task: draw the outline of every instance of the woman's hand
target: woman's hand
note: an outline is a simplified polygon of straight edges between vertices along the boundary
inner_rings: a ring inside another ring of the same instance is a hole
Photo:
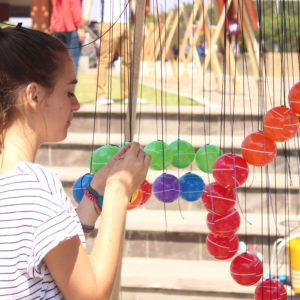
[[[106,185],[117,185],[124,190],[129,198],[135,192],[146,177],[149,167],[151,157],[142,150],[139,143],[133,142],[130,144],[123,148],[113,159],[113,165],[109,173],[106,181]]]
[[[141,151],[141,155],[142,154],[146,155],[146,160],[149,160],[149,163],[150,163],[150,156],[146,154],[140,149],[140,145],[138,143],[134,142],[125,146],[113,156],[107,164],[95,174],[93,179],[91,183],[92,188],[94,188],[99,194],[103,195],[104,193],[105,188],[107,179],[110,174],[111,171],[114,170],[116,171],[120,166],[121,161],[124,160],[125,156],[128,155],[128,153],[127,153],[133,145],[135,155],[137,154],[137,150]],[[146,176],[149,166],[149,164],[147,165],[146,166],[146,171],[145,176]],[[130,154],[129,155],[133,155],[133,153],[129,153]],[[142,170],[145,172],[145,169]]]

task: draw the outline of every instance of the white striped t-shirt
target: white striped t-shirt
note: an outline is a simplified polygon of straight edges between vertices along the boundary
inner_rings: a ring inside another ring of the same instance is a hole
[[[64,191],[61,183],[55,173],[49,169],[40,165],[27,162],[22,162],[5,174],[0,176],[0,299],[32,299],[63,299],[63,296],[58,289],[43,261],[44,256],[61,242],[74,236],[78,235],[85,247],[85,240],[78,216]]]

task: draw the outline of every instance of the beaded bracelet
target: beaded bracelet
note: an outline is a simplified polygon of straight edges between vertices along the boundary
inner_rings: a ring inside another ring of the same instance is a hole
[[[102,210],[103,200],[103,196],[102,196],[89,185],[88,185],[86,189],[84,190],[84,194],[91,200],[95,203],[95,207],[97,214],[98,212],[99,216]]]
[[[94,226],[90,225],[83,224],[81,223],[82,228],[84,233],[88,233],[92,232],[95,228]]]

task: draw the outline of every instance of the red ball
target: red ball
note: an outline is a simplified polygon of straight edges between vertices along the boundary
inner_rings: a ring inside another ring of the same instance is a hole
[[[264,166],[269,163],[273,161],[277,153],[277,147],[274,141],[269,139],[264,135],[262,131],[260,131],[253,133],[249,134],[244,140],[241,146],[242,150],[241,150],[243,158],[250,164],[256,166]]]
[[[263,268],[262,262],[260,260],[256,255],[251,253],[245,252],[235,257],[231,263],[230,269],[231,273],[231,275],[235,281],[241,285],[249,286],[254,284],[258,282],[262,276]]]
[[[300,82],[299,82],[292,86],[292,87],[289,92],[288,99],[289,99],[289,103],[290,107],[295,114],[300,114]]]
[[[234,236],[223,238],[225,237],[222,237],[216,236],[211,233],[209,233],[206,239],[206,246],[208,250],[209,253],[215,258],[220,260],[224,260],[228,259],[232,257],[237,253],[239,246],[239,240],[236,234],[232,235]]]
[[[152,187],[150,183],[146,180],[144,180],[140,186],[140,190],[142,191],[142,202],[141,200],[140,206],[144,204],[150,199],[152,192]]]
[[[263,119],[264,132],[266,136],[270,139],[274,141],[278,141],[282,142],[286,141],[290,139],[297,133],[299,126],[299,121],[296,115],[292,110],[288,108],[283,106],[279,106],[271,109],[265,115]]]
[[[216,182],[209,184],[204,190],[202,196],[202,201],[206,209],[210,212],[216,215],[220,216],[225,215],[234,208],[236,201],[236,195],[234,191],[235,190],[225,188],[217,183]]]
[[[237,210],[233,208],[230,212],[223,216],[218,216],[214,214],[210,213],[208,213],[207,218],[207,225],[211,233],[218,236],[223,237],[230,237],[234,234],[236,233],[240,226],[240,216]]]
[[[256,287],[255,292],[255,300],[285,300],[287,299],[287,295],[286,290],[283,284],[279,281],[275,279],[267,279],[262,282]]]
[[[219,157],[215,162],[213,166],[213,176],[216,181],[222,186],[226,188],[232,188],[230,189],[236,188],[242,185],[248,178],[249,170],[247,163],[242,157],[231,153],[227,153]]]
[[[143,198],[143,195],[141,190],[137,190],[132,196],[127,207],[127,210],[130,210],[136,208],[136,207],[140,206],[140,204]]]

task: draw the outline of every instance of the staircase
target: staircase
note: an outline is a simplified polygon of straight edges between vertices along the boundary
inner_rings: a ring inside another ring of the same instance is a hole
[[[230,275],[230,261],[218,261],[211,258],[206,249],[205,242],[208,231],[206,224],[207,213],[203,207],[201,200],[194,203],[181,200],[165,205],[152,197],[144,206],[128,212],[122,269],[121,292],[122,300],[175,299],[253,299],[254,287],[241,286],[234,282]],[[242,223],[238,233],[240,241],[247,241],[248,246],[255,246],[258,253],[264,257],[266,272],[272,247],[278,237],[282,237],[299,224],[297,217],[299,202],[299,152],[297,148],[299,140],[295,139],[283,145],[278,144],[278,153],[275,161],[266,168],[250,167],[250,174],[246,184],[238,189],[238,208],[240,212]],[[163,138],[168,144],[178,138],[178,126],[180,126],[180,138],[191,142],[196,150],[207,143],[221,146],[224,153],[233,151],[240,155],[240,146],[245,135],[260,129],[261,116],[245,113],[237,108],[234,115],[224,114],[217,108],[205,115],[202,106],[180,108],[180,122],[178,122],[178,107],[166,107],[163,116],[153,106],[143,106],[137,117],[137,131],[136,138],[143,146],[152,141]],[[89,159],[93,149],[109,143],[119,145],[125,140],[119,132],[124,132],[124,111],[119,105],[105,106],[98,106],[96,115],[94,105],[83,105],[80,111],[76,113],[66,141],[53,145],[45,145],[39,151],[37,161],[50,166],[58,173],[68,194],[72,196],[72,185],[77,178],[89,171]],[[184,170],[179,170],[171,167],[166,171],[179,177],[189,171],[195,172],[202,177],[206,184],[214,181],[212,176],[201,172],[194,162],[191,168]],[[146,179],[152,182],[163,172],[150,170]],[[289,298],[300,299],[288,285]],[[93,235],[88,240],[88,251],[93,243]],[[289,272],[287,267],[283,266],[281,272],[285,273]],[[287,227],[284,226],[289,217],[290,221]],[[164,136],[160,135],[163,130]]]

